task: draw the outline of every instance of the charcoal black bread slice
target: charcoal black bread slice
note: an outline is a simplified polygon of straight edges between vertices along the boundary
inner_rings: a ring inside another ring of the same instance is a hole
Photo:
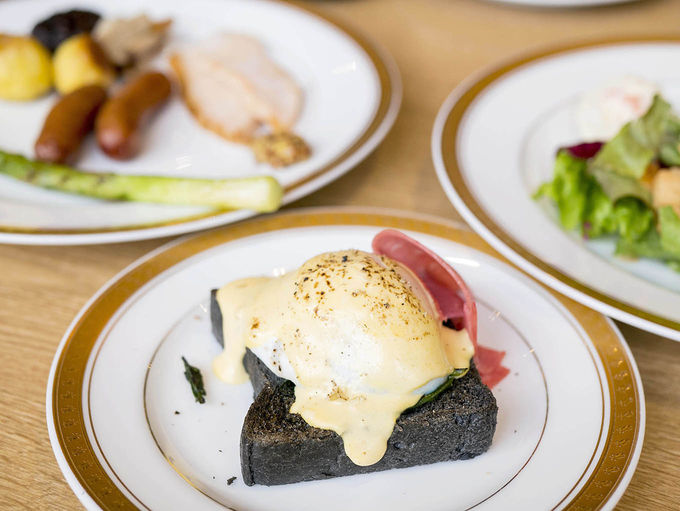
[[[341,437],[333,431],[315,428],[307,424],[299,415],[289,413],[294,398],[294,384],[277,376],[248,349],[243,364],[253,383],[255,398],[245,418],[241,436],[240,452],[242,472],[245,484],[277,485],[435,463],[441,461],[469,459],[485,452],[490,447],[496,426],[497,406],[493,393],[482,383],[474,364],[465,376],[454,381],[451,387],[440,394],[436,399],[417,408],[403,413],[397,420],[384,457],[376,464],[363,467],[355,465],[346,455]],[[213,293],[211,308],[214,332],[219,342],[222,337],[221,313],[216,326],[214,308],[219,309]]]
[[[267,385],[275,388],[284,383],[289,381],[276,375],[253,353],[247,348],[245,357],[244,355],[243,364],[248,374],[253,387],[253,398],[255,399]]]
[[[250,377],[254,392],[253,395],[254,399],[261,392],[265,385],[271,385],[275,387],[288,380],[283,379],[276,375],[256,356],[248,349],[243,361],[244,366]],[[210,311],[212,327],[212,333],[219,344],[224,348],[223,329],[223,317],[216,297],[217,289],[211,291]]]
[[[223,316],[217,300],[217,295],[218,289],[211,290],[210,309],[212,332],[215,338],[220,345],[224,348],[223,329]]]
[[[288,413],[294,399],[294,386],[289,380],[274,386],[266,373],[271,371],[249,351],[243,361],[255,386],[262,389],[256,397],[245,418],[241,436],[240,452],[242,472],[245,484],[277,485],[435,463],[440,461],[468,459],[483,453],[490,447],[496,426],[497,406],[493,394],[481,381],[474,367],[433,401],[411,411],[405,412],[398,418],[384,457],[376,464],[363,467],[355,465],[345,454],[341,437],[334,432],[309,426],[299,415]]]

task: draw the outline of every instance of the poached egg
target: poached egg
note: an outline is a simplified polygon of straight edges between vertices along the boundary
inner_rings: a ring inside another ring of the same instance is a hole
[[[625,124],[640,117],[645,114],[651,105],[655,94],[659,93],[659,88],[656,84],[642,78],[634,76],[625,76],[609,82],[600,87],[590,91],[583,95],[577,107],[576,116],[579,130],[582,137],[589,141],[607,141],[614,137]]]

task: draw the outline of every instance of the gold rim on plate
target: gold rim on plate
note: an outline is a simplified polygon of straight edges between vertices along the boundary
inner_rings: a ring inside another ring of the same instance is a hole
[[[56,441],[70,472],[91,499],[104,510],[136,509],[136,505],[116,484],[100,461],[87,433],[85,412],[83,406],[88,361],[95,345],[116,312],[136,292],[160,274],[190,257],[225,243],[257,234],[292,228],[345,225],[387,227],[424,233],[460,243],[503,261],[508,262],[475,234],[454,225],[425,217],[403,216],[378,210],[343,208],[321,208],[290,212],[258,218],[178,240],[140,260],[99,294],[81,313],[65,336],[52,369],[51,405],[48,420],[53,428]],[[629,468],[636,463],[644,427],[642,393],[636,378],[636,368],[617,331],[605,317],[553,291],[548,290],[574,317],[595,347],[606,377],[610,416],[599,457],[593,456],[587,469],[592,471],[585,482],[581,478],[558,505],[567,503],[565,509],[576,510],[599,509],[630,479]],[[571,495],[579,485],[578,493]]]
[[[355,42],[369,58],[377,74],[380,88],[380,99],[378,105],[371,121],[361,134],[345,151],[323,167],[301,178],[285,187],[284,192],[289,194],[304,185],[337,167],[347,160],[366,144],[384,124],[393,106],[394,94],[398,87],[391,72],[376,47],[357,31],[343,23],[333,19],[313,8],[296,0],[268,0],[274,2],[281,3],[310,15],[330,25],[341,32],[348,38]],[[196,221],[219,216],[231,212],[223,210],[214,210],[207,213],[188,216],[167,221],[116,227],[60,229],[18,227],[14,226],[0,225],[0,233],[41,235],[98,234],[145,230],[189,223]]]
[[[460,200],[468,210],[497,240],[531,265],[570,288],[602,303],[631,315],[663,327],[680,331],[680,323],[641,309],[635,306],[612,297],[570,277],[555,267],[538,258],[516,240],[496,222],[489,215],[477,201],[468,186],[462,172],[457,150],[457,144],[461,123],[470,106],[489,87],[519,68],[545,58],[585,49],[625,44],[646,43],[680,42],[680,36],[670,35],[610,38],[600,40],[574,43],[536,52],[516,59],[493,69],[458,91],[455,102],[446,115],[441,132],[441,139],[435,142],[438,146],[446,175]]]

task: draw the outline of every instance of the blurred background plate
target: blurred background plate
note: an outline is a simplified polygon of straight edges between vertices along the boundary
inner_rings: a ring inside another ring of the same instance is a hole
[[[173,23],[166,53],[175,45],[198,40],[220,31],[247,33],[261,40],[274,59],[290,73],[304,91],[303,113],[293,129],[311,145],[313,154],[309,160],[278,170],[256,163],[249,147],[228,142],[199,126],[187,110],[177,93],[161,111],[146,134],[145,147],[139,156],[128,162],[118,162],[105,157],[90,137],[78,162],[78,168],[122,173],[220,178],[249,176],[266,173],[274,175],[286,189],[285,204],[311,193],[347,172],[369,154],[385,136],[395,120],[401,100],[401,85],[398,71],[392,59],[356,35],[294,4],[269,0],[198,0],[191,2],[172,0],[142,4],[134,0],[87,0],[76,5],[100,13],[105,17],[124,17],[146,12],[152,19],[172,18]],[[197,207],[103,201],[48,191],[0,175],[0,243],[49,244],[109,243],[165,236],[213,227],[252,216],[250,211],[226,212]],[[34,144],[44,118],[55,99],[53,95],[36,101],[25,103],[0,101],[0,117],[4,127],[0,132],[0,148],[32,157]],[[73,0],[11,0],[0,3],[0,33],[27,34],[36,22],[56,12],[73,8]],[[162,69],[168,68],[164,54],[155,63]]]
[[[432,136],[432,152],[439,180],[452,203],[469,224],[495,248],[527,272],[568,296],[603,313],[635,326],[680,341],[680,274],[654,260],[630,261],[614,256],[615,241],[611,239],[585,240],[575,233],[565,232],[559,224],[555,208],[535,201],[531,197],[541,183],[552,180],[556,149],[581,140],[574,116],[580,95],[612,79],[631,74],[658,83],[664,96],[676,106],[680,106],[680,70],[666,64],[680,60],[680,41],[676,38],[651,37],[646,39],[596,42],[542,52],[510,62],[466,82],[453,91],[440,109]]]
[[[603,5],[617,4],[634,2],[640,0],[491,0],[495,2],[537,7],[591,7]]]

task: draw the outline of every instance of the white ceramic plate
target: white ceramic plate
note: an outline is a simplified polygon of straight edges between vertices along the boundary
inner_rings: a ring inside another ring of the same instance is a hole
[[[476,235],[455,225],[367,210],[328,209],[302,211],[266,217],[171,243],[149,254],[118,275],[85,306],[63,339],[53,363],[47,391],[47,421],[54,452],[69,484],[88,509],[286,510],[403,509],[613,509],[633,474],[642,444],[645,420],[642,386],[632,356],[613,324],[601,315],[549,291],[503,261]],[[499,406],[498,425],[490,451],[471,460],[274,487],[245,486],[240,478],[239,439],[243,418],[252,399],[251,385],[231,386],[218,382],[209,369],[212,358],[221,351],[211,334],[208,311],[209,290],[237,278],[259,274],[278,275],[322,251],[353,247],[370,250],[371,238],[385,226],[400,229],[420,240],[453,264],[470,286],[478,302],[480,343],[507,351],[505,362],[512,372],[494,391]],[[196,405],[182,373],[181,354],[203,371],[208,402]]]
[[[560,7],[564,8],[569,7],[591,7],[603,5],[626,3],[629,3],[640,0],[490,0],[494,2],[513,4],[535,7]]]
[[[680,58],[680,40],[648,40],[593,43],[545,52],[511,62],[466,83],[453,91],[440,110],[432,136],[432,152],[439,179],[451,201],[468,223],[492,245],[524,270],[566,295],[612,317],[657,334],[680,340],[680,275],[661,263],[650,260],[628,261],[614,256],[615,241],[611,240],[586,241],[561,229],[555,208],[545,201],[538,203],[530,197],[541,183],[552,179],[554,156],[558,148],[581,140],[574,117],[579,95],[609,80],[628,74],[634,74],[660,84],[663,94],[680,109],[680,72],[662,64]]]
[[[294,129],[312,146],[313,154],[309,160],[280,170],[256,163],[251,151],[245,146],[228,142],[197,125],[177,93],[163,109],[148,130],[144,149],[136,159],[122,163],[106,158],[90,137],[78,162],[78,168],[103,171],[197,177],[237,177],[264,174],[274,174],[286,190],[284,204],[296,200],[322,187],[349,170],[369,154],[385,136],[393,123],[401,101],[401,86],[398,70],[390,57],[334,23],[295,5],[274,0],[172,0],[142,4],[135,0],[88,0],[77,5],[113,17],[129,16],[144,12],[156,19],[173,18],[173,25],[167,47],[155,63],[161,68],[167,68],[167,53],[179,44],[199,40],[221,30],[251,34],[263,42],[274,59],[290,73],[302,87],[305,98],[302,114]],[[116,242],[164,236],[198,230],[236,221],[252,215],[249,211],[224,212],[201,208],[103,201],[43,190],[0,175],[0,243],[49,244],[75,244]],[[32,156],[34,143],[45,116],[55,99],[54,95],[32,102],[0,102],[0,149]],[[36,22],[53,13],[74,7],[72,0],[10,0],[0,3],[0,32],[27,34]]]

